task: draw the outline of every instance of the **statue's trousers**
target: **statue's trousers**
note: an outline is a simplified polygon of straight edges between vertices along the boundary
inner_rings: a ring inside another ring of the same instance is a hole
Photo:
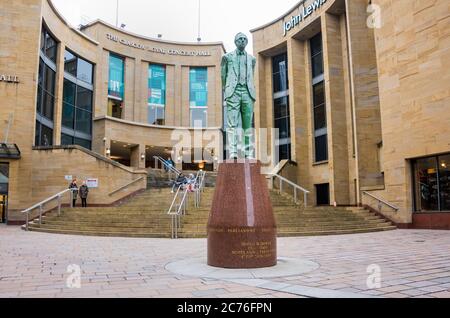
[[[245,154],[246,158],[251,158],[253,155],[253,146],[251,142],[253,132],[252,130],[252,126],[254,110],[254,101],[249,94],[247,86],[238,84],[233,95],[226,100],[227,106],[227,135],[230,157],[238,157],[238,131],[240,118],[242,118],[242,128],[244,135]]]

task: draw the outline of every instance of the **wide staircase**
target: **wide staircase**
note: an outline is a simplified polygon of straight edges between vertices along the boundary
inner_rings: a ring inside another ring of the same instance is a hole
[[[160,238],[171,238],[171,217],[166,214],[173,200],[173,195],[167,187],[163,187],[148,190],[120,206],[104,208],[86,208],[63,209],[61,216],[51,213],[44,217],[41,226],[37,220],[30,224],[29,230],[51,233],[97,236]],[[292,197],[286,194],[281,194],[272,190],[270,194],[278,227],[279,237],[330,235],[362,233],[384,231],[396,229],[392,224],[363,208],[329,207],[309,207],[305,208],[294,203]],[[188,200],[187,213],[182,219],[181,227],[178,233],[178,238],[206,238],[206,230],[209,214],[214,193],[214,187],[205,187],[203,194],[200,208],[195,208],[193,199]]]
[[[285,194],[280,194],[276,191],[271,191],[270,194],[278,229],[278,237],[310,236],[349,234],[375,232],[391,230],[397,229],[391,223],[363,208],[351,207],[310,207],[304,208],[294,203],[293,197]],[[202,207],[197,210],[193,210],[184,217],[182,223],[182,227],[178,234],[180,238],[201,238],[206,237],[206,230],[213,193],[210,189],[206,191]]]
[[[31,223],[28,230],[33,231],[51,233],[96,236],[127,237],[168,238],[171,236],[171,219],[167,214],[165,210],[170,206],[173,196],[167,188],[149,190],[137,196],[120,206],[116,207],[92,208],[82,208],[78,207],[73,209],[67,208],[62,210],[61,217],[55,212],[49,213],[44,217],[40,226],[38,219]]]

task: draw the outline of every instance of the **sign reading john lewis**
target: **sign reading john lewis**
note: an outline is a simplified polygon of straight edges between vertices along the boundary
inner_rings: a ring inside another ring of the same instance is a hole
[[[286,36],[287,32],[296,27],[303,21],[305,20],[324,5],[327,1],[328,0],[314,0],[313,3],[308,6],[304,6],[303,8],[299,8],[299,14],[295,16],[292,16],[290,20],[283,23],[283,36]]]
[[[148,46],[121,38],[115,35],[108,33],[106,35],[107,39],[121,44],[127,46],[142,50],[143,50],[155,53],[172,55],[193,56],[211,56],[211,53],[208,51],[191,51],[175,49],[167,49],[155,47]]]

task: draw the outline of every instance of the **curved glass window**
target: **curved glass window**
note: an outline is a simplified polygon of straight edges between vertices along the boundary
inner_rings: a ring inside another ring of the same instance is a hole
[[[84,82],[89,84],[93,84],[93,71],[94,69],[93,64],[79,57],[66,49],[65,53],[64,58],[65,67],[64,65],[65,72]]]
[[[93,96],[93,77],[94,65],[81,58],[70,51],[65,51],[65,71],[64,76],[63,99],[61,145],[79,145],[91,150],[92,130]]]
[[[165,125],[165,117],[166,95],[166,68],[161,65],[149,65],[149,72],[148,87],[149,91],[148,96],[148,123],[154,125]]]
[[[326,102],[325,97],[325,84],[324,79],[322,35],[319,33],[310,40],[311,56],[311,67],[313,87],[312,86],[313,98],[314,131],[315,157],[315,162],[327,161],[329,157],[328,154],[328,142]]]
[[[123,100],[124,96],[124,59],[120,57],[110,53],[109,64],[109,74],[108,95],[118,99]]]
[[[194,67],[190,69],[190,101],[191,127],[197,127],[199,126],[203,128],[207,128],[207,122],[208,94],[208,75],[206,67]]]
[[[38,74],[38,81],[36,105],[36,116],[35,139],[35,146],[49,146],[53,145],[53,130],[54,126],[53,122],[54,116],[55,97],[56,75],[57,44],[57,42],[44,27],[42,27],[40,49],[40,56]]]
[[[291,133],[290,116],[289,93],[289,85],[287,69],[288,61],[287,53],[283,53],[272,58],[273,95],[274,105],[274,125],[275,129],[278,129],[278,138],[276,142],[276,147],[279,158],[279,160],[291,159]]]

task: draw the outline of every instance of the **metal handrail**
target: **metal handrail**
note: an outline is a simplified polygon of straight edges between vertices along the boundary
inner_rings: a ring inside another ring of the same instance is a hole
[[[26,226],[25,228],[27,232],[29,229],[29,214],[36,209],[39,208],[39,224],[42,225],[43,206],[48,203],[56,199],[58,199],[58,216],[62,215],[61,214],[61,204],[62,206],[61,200],[62,196],[67,193],[70,193],[70,207],[73,208],[73,193],[79,189],[67,189],[65,190],[60,192],[44,200],[21,212],[26,214]]]
[[[310,191],[307,190],[291,181],[277,174],[272,174],[269,176],[271,179],[272,183],[275,178],[278,178],[280,182],[280,194],[283,193],[283,183],[286,183],[294,188],[294,199],[295,203],[298,203],[298,191],[300,191],[304,193],[304,206],[307,207],[307,197],[309,193],[310,195]]]
[[[111,196],[120,191],[144,179],[144,177],[140,177],[140,178],[134,180],[119,188],[115,190],[110,193],[109,192],[109,196]]]
[[[172,239],[178,239],[178,230],[181,225],[181,216],[186,214],[186,209],[188,194],[188,192],[186,188],[183,189],[184,185],[180,185],[175,195],[170,208],[167,214],[171,217],[171,225]],[[176,204],[178,198],[181,192],[182,196],[180,203]]]
[[[203,191],[206,173],[206,172],[200,170],[197,174],[193,184],[194,188],[193,192],[188,187],[183,184],[179,186],[177,191],[174,196],[174,198],[170,207],[167,214],[171,217],[171,227],[172,239],[178,239],[178,230],[181,226],[181,217],[186,215],[189,196],[192,193],[195,193],[195,208],[199,208],[201,201],[201,194]],[[177,205],[177,200],[179,202]]]
[[[205,181],[206,177],[206,172],[204,171],[200,171],[198,172],[196,180],[195,185],[196,201],[195,199],[196,207],[196,208],[200,208],[201,202],[201,196],[204,190]]]
[[[384,200],[377,197],[371,194],[366,191],[362,191],[363,195],[367,195],[367,196],[371,197],[377,201],[378,201],[378,209],[381,214],[382,206],[383,204],[389,207],[397,212],[401,209],[397,207]]]
[[[173,165],[169,165],[167,161],[161,157],[159,156],[154,156],[153,158],[157,161],[161,162],[163,165],[165,167],[172,172],[176,174],[176,176],[178,176],[182,174],[182,172],[174,167]]]

